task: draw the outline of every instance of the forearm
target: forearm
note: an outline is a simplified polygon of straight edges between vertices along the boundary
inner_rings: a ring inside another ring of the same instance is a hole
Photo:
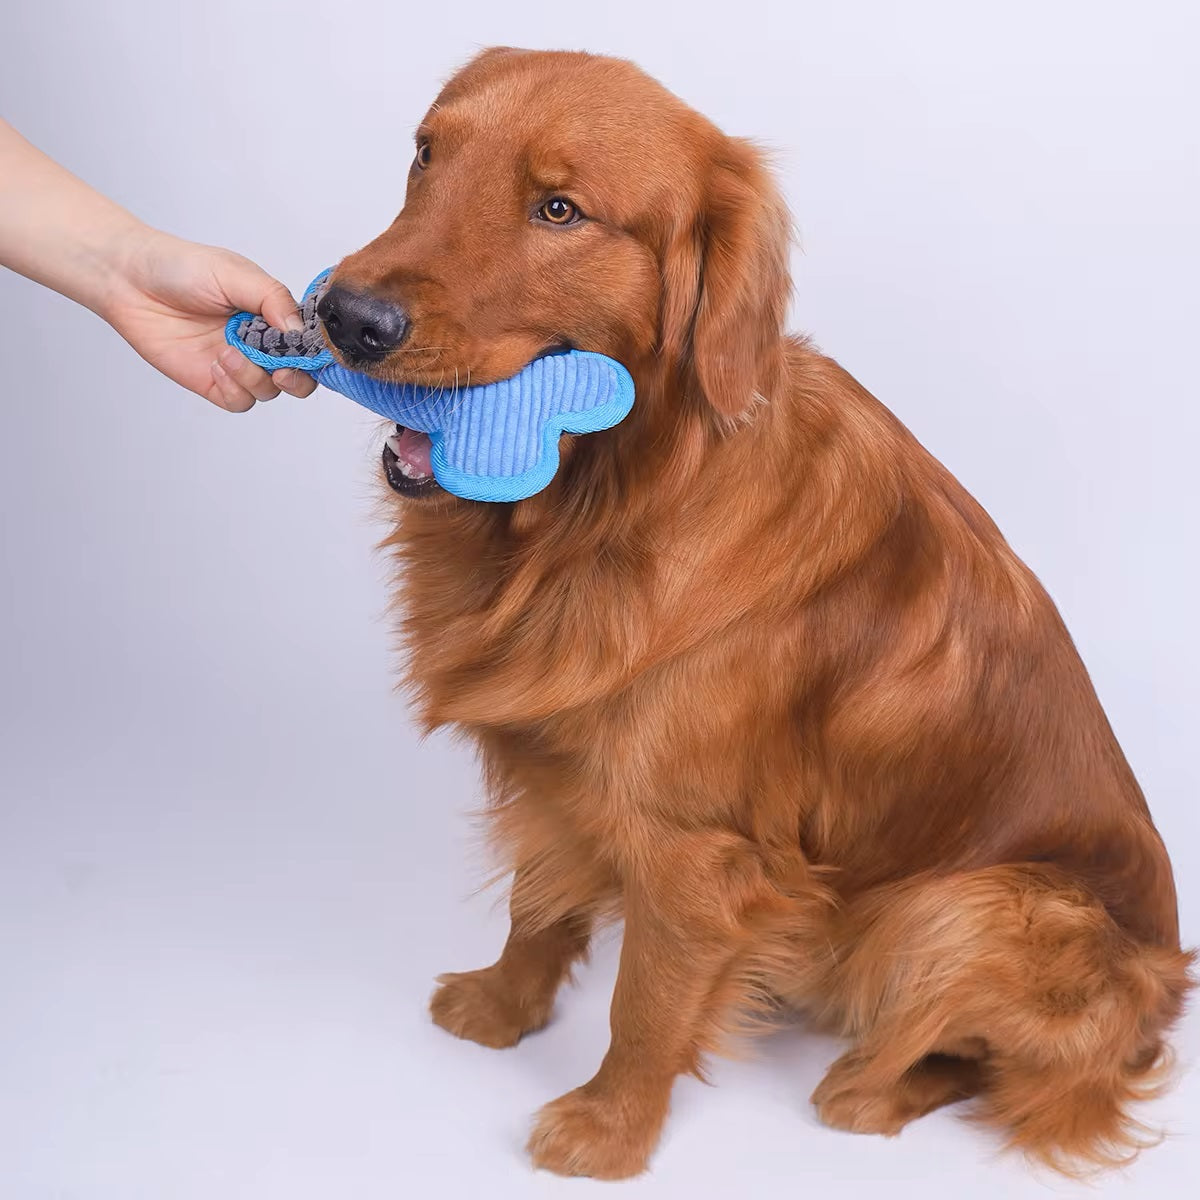
[[[285,286],[248,259],[223,248],[195,244],[151,228],[52,161],[0,119],[0,266],[6,266],[95,311],[143,357],[171,380],[230,411],[243,412],[283,390],[300,397],[311,393],[316,382],[303,372],[282,370],[269,374],[226,344],[225,325],[230,315],[240,309],[260,313],[279,328],[300,328],[295,301]]]
[[[108,296],[120,279],[124,261],[138,235],[149,231],[136,218],[51,160],[0,118],[0,263],[100,313]]]

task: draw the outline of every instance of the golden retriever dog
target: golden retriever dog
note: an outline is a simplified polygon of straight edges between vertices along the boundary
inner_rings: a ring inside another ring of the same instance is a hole
[[[1129,1106],[1161,1083],[1165,1033],[1183,1008],[1192,956],[1181,951],[1172,868],[1143,798],[1055,606],[982,509],[893,416],[838,365],[783,328],[789,292],[790,217],[759,152],[716,127],[629,63],[586,54],[495,49],[482,53],[448,83],[419,126],[404,208],[386,231],[335,269],[325,331],[343,362],[391,381],[486,383],[510,376],[543,351],[568,345],[607,354],[629,367],[638,393],[631,416],[612,430],[563,440],[563,465],[548,489],[516,504],[468,503],[441,490],[430,475],[427,437],[398,427],[382,457],[396,513],[392,535],[408,682],[424,727],[457,729],[479,749],[496,845],[513,874],[510,936],[493,966],[440,979],[431,1014],[446,1031],[490,1047],[508,1047],[549,1021],[557,993],[601,920],[624,918],[609,1047],[593,1078],[540,1110],[528,1145],[534,1164],[557,1172],[619,1179],[644,1170],[659,1138],[675,1079],[756,1016],[794,1014],[849,1041],[811,1098],[823,1122],[840,1129],[893,1135],[919,1115],[964,1098],[1012,1144],[1066,1171],[1124,1159],[1143,1141]]]

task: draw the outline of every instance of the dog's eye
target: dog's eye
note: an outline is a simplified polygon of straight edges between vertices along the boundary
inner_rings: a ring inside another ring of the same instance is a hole
[[[581,215],[576,205],[566,198],[560,196],[552,198],[543,204],[537,211],[537,218],[556,225],[565,225],[573,223],[578,220]]]
[[[416,166],[423,171],[429,164],[431,159],[431,146],[429,140],[423,140],[418,143],[415,160]]]

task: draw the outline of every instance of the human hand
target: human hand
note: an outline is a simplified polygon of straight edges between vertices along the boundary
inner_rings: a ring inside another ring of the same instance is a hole
[[[269,375],[224,341],[224,327],[231,313],[242,310],[264,315],[275,327],[297,327],[296,303],[284,286],[248,260],[228,250],[200,245],[154,230],[59,166],[0,118],[0,263],[92,309],[110,323],[146,360],[176,382],[230,411],[241,412],[284,391],[303,397],[314,391],[315,383],[305,372],[283,369]]]
[[[190,242],[137,224],[126,233],[121,252],[114,256],[119,268],[96,309],[144,359],[177,383],[231,412],[245,412],[258,400],[269,400],[283,391],[302,398],[315,390],[315,381],[305,372],[285,368],[269,374],[225,342],[224,329],[229,316],[239,310],[262,314],[276,328],[299,329],[301,325],[295,301],[286,287],[247,259],[231,251]]]

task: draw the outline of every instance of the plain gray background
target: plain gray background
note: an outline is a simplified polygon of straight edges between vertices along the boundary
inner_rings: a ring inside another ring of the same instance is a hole
[[[378,428],[374,418],[327,392],[231,417],[172,387],[90,314],[11,275],[3,275],[0,531],[0,1195],[18,1200],[332,1200],[477,1193],[500,1197],[581,1194],[605,1186],[531,1173],[521,1149],[532,1110],[590,1076],[605,1046],[614,943],[601,950],[547,1032],[501,1054],[450,1039],[423,1011],[434,974],[490,962],[504,935],[468,814],[480,801],[471,757],[442,739],[419,745],[392,687],[384,563],[375,555]],[[165,229],[243,250],[294,287],[380,230],[400,207],[413,127],[444,76],[488,43],[595,49],[632,57],[726,128],[772,145],[802,234],[793,319],[897,412],[988,508],[1061,605],[1175,858],[1187,940],[1200,940],[1196,741],[1197,281],[1200,277],[1196,5],[1189,3],[650,4],[435,4],[6,0],[0,32],[0,108],[20,130],[87,179]],[[996,1141],[943,1111],[889,1141],[836,1134],[817,1125],[805,1099],[839,1048],[826,1039],[784,1034],[747,1063],[717,1063],[714,1089],[684,1080],[652,1175],[628,1188],[682,1198],[748,1188],[760,1196],[1030,1196],[1076,1191],[996,1152]],[[1179,1197],[1200,1172],[1200,1081],[1192,1070],[1150,1113],[1173,1137],[1091,1195]],[[1200,1021],[1189,1017],[1177,1040],[1185,1069],[1200,1054]]]

